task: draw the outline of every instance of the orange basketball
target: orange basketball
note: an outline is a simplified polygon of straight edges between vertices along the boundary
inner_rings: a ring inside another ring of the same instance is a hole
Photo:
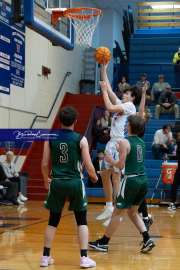
[[[94,57],[96,61],[97,62],[101,64],[106,63],[110,60],[111,56],[111,53],[109,49],[105,47],[99,47],[99,49],[98,47],[94,53]]]

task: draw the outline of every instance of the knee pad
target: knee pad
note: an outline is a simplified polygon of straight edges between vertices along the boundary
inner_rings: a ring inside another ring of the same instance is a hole
[[[61,213],[57,213],[50,211],[50,216],[48,225],[53,227],[57,228],[58,225],[61,217]]]
[[[87,221],[86,216],[87,210],[83,211],[74,211],[75,218],[76,220],[77,226],[86,225],[87,227]]]

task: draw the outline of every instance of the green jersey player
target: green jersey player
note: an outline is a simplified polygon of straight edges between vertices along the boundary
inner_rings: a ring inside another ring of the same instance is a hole
[[[120,141],[118,150],[121,154],[119,161],[114,160],[112,155],[106,152],[106,160],[121,170],[125,166],[125,173],[124,178],[122,182],[116,197],[116,206],[113,213],[112,218],[103,237],[95,242],[89,242],[89,246],[95,249],[103,251],[108,251],[108,243],[110,239],[113,235],[117,229],[119,225],[120,219],[127,209],[127,213],[130,219],[135,225],[143,236],[143,246],[141,252],[145,253],[151,250],[155,245],[154,241],[150,237],[148,233],[144,223],[137,213],[137,211],[143,200],[148,190],[148,179],[146,175],[144,164],[145,156],[145,145],[143,141],[137,135],[144,130],[145,126],[144,119],[140,116],[136,115],[132,115],[128,117],[128,123],[126,129],[128,133],[127,139],[123,139]]]
[[[54,261],[50,255],[50,250],[54,238],[55,232],[60,220],[62,211],[67,197],[69,198],[70,203],[69,210],[74,211],[76,221],[78,228],[78,238],[81,256],[80,261],[80,266],[85,268],[90,267],[96,267],[96,262],[89,258],[87,254],[88,234],[88,230],[86,217],[87,207],[87,202],[84,184],[81,178],[81,170],[80,166],[81,158],[83,159],[85,166],[93,182],[96,182],[98,179],[91,161],[87,139],[79,134],[78,134],[73,131],[75,122],[76,124],[78,113],[73,107],[64,107],[59,113],[59,120],[62,124],[63,128],[55,133],[59,135],[58,141],[45,142],[42,163],[42,171],[45,183],[45,187],[49,190],[45,203],[45,207],[50,211],[50,216],[48,225],[45,232],[44,241],[44,251],[41,259],[40,266],[47,266],[53,264]],[[48,178],[50,156],[52,156],[52,173],[51,171],[52,180]]]

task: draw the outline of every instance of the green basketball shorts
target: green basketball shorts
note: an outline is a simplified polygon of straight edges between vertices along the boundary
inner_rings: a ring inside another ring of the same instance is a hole
[[[130,206],[137,205],[135,206],[141,205],[142,202],[146,194],[147,194],[149,185],[147,176],[145,175],[141,175],[143,176],[139,176],[124,178],[121,183],[116,199],[116,207],[119,209],[129,209],[132,207]]]
[[[59,213],[62,212],[67,196],[69,198],[70,204],[68,210],[71,211],[85,211],[87,208],[87,200],[85,192],[85,188],[84,184],[82,180],[69,180],[53,179],[50,185],[50,188],[45,201],[44,206],[47,209],[53,212]]]

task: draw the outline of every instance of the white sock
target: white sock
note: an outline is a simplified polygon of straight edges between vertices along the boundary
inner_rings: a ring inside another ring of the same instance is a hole
[[[106,202],[106,209],[111,209],[113,207],[113,203],[111,202]]]
[[[148,220],[148,215],[147,217],[143,217],[144,220]]]

